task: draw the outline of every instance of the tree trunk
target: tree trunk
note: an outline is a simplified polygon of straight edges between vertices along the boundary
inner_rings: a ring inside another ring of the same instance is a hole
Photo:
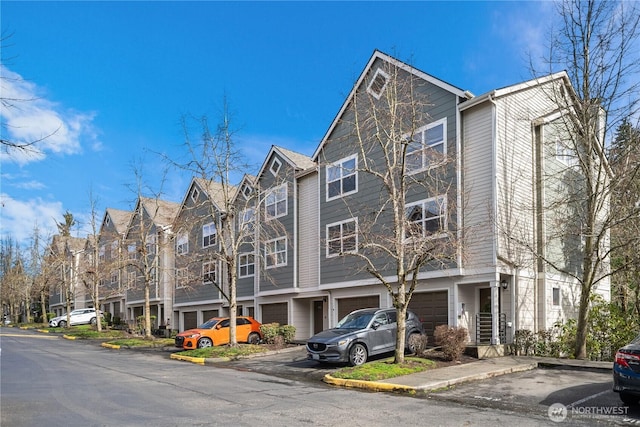
[[[587,359],[587,348],[586,344],[588,331],[589,298],[590,294],[591,293],[582,286],[580,301],[577,323],[576,330],[576,339],[574,351],[574,357],[577,359]]]

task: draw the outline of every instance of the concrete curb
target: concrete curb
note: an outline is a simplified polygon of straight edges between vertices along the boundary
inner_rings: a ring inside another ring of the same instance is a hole
[[[335,378],[328,374],[324,376],[323,381],[328,384],[342,387],[364,389],[372,391],[399,392],[415,393],[418,389],[418,388],[410,386],[388,383],[384,383],[372,381],[368,381],[347,379]]]
[[[291,347],[278,350],[272,350],[265,352],[233,357],[206,358],[198,357],[184,356],[177,353],[170,354],[170,359],[185,361],[202,365],[214,365],[218,363],[233,361],[233,360],[248,359],[289,352],[300,350],[300,346],[295,347]]]
[[[64,334],[61,336],[65,339],[70,340],[75,340],[78,338],[74,336],[70,336],[65,334]]]
[[[416,387],[416,389],[424,391],[433,391],[446,388],[463,383],[482,380],[508,374],[519,372],[523,372],[535,369],[538,367],[537,363],[532,363],[530,364],[524,364],[502,369],[495,370],[488,372],[473,374],[447,380],[444,380],[427,384],[423,386]]]
[[[48,333],[46,334],[50,333],[50,331],[46,329],[38,329],[35,331],[42,333]]]
[[[186,361],[197,364],[204,365],[205,363],[205,358],[199,357],[197,357],[183,356],[175,353],[170,355],[170,359],[185,361]]]
[[[101,346],[105,348],[114,349],[120,349],[121,347],[120,345],[105,343],[101,343]]]

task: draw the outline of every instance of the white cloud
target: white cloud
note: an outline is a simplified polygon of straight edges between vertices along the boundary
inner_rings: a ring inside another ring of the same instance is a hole
[[[32,190],[37,190],[46,188],[45,184],[39,181],[34,180],[30,180],[32,181],[22,182],[17,184],[14,186],[21,189]]]
[[[64,211],[61,202],[54,201],[48,202],[38,198],[23,201],[15,199],[5,193],[0,193],[0,232],[2,239],[10,237],[15,241],[23,245],[28,244],[33,234],[36,224],[39,229],[41,237],[46,240],[51,236],[57,233],[56,220],[63,218]]]
[[[2,101],[0,105],[0,114],[3,124],[2,132],[3,138],[16,143],[25,144],[37,141],[26,150],[13,149],[1,150],[0,155],[0,161],[9,161],[22,164],[43,160],[47,155],[52,153],[65,155],[78,153],[82,151],[82,143],[86,141],[95,149],[101,145],[97,138],[97,134],[92,124],[96,114],[92,112],[86,113],[66,109],[58,104],[41,97],[42,90],[38,88],[36,84],[25,80],[18,74],[0,65]]]

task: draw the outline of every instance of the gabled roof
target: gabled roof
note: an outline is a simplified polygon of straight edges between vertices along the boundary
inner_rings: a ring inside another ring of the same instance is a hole
[[[548,82],[560,79],[564,80],[566,85],[570,90],[573,95],[574,92],[566,70],[552,74],[501,88],[493,90],[463,102],[459,106],[460,111],[462,111],[491,99],[496,99],[516,93],[520,91],[528,89],[548,83]]]
[[[134,212],[127,211],[111,208],[107,208],[103,220],[103,228],[108,215],[113,226],[117,233],[124,235],[130,222]]]
[[[278,146],[272,145],[272,146],[259,171],[257,177],[261,176],[274,153],[278,153],[285,161],[297,171],[305,170],[310,168],[314,168],[316,164],[311,158],[303,154],[292,151]]]
[[[137,212],[140,205],[148,214],[150,218],[156,226],[164,227],[165,226],[171,225],[175,217],[179,210],[180,206],[178,203],[163,200],[155,198],[140,197],[136,210]]]
[[[238,198],[242,193],[242,192],[244,185],[247,185],[253,188],[254,188],[257,180],[257,177],[253,175],[248,174],[244,174],[244,175],[240,182],[236,188],[236,192],[233,198],[233,200],[237,200]]]
[[[343,104],[321,141],[317,148],[312,156],[312,160],[316,160],[324,145],[339,122],[342,116],[353,98],[372,68],[376,60],[379,59],[389,63],[419,78],[445,90],[461,98],[468,98],[472,96],[470,93],[432,76],[378,50],[374,50],[373,54],[357,80]]]
[[[226,184],[226,189],[224,184],[210,180],[206,180],[202,178],[194,178],[194,182],[205,192],[207,196],[213,203],[216,209],[222,212],[230,201],[236,191],[236,186]]]

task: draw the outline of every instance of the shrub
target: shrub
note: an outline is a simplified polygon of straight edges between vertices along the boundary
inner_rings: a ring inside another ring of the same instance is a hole
[[[263,336],[265,343],[272,344],[277,344],[281,339],[282,345],[283,345],[292,341],[295,335],[295,327],[291,325],[282,325],[282,326],[278,323],[270,323],[266,324],[263,324],[260,326],[260,330]]]
[[[445,359],[452,361],[459,360],[465,350],[467,339],[467,329],[460,327],[451,327],[447,325],[440,325],[435,328],[434,337],[437,345],[440,345],[442,351]]]

